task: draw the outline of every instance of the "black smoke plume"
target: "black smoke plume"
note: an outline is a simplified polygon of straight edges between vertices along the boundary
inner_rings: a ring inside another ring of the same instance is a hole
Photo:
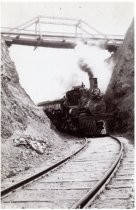
[[[89,78],[93,78],[94,77],[93,73],[91,69],[88,65],[89,64],[86,64],[83,60],[82,58],[81,61],[80,59],[78,64],[81,70],[87,73],[88,73]]]

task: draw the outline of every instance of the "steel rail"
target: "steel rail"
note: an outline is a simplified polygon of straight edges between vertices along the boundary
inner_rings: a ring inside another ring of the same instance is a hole
[[[102,187],[103,189],[106,183],[107,185],[107,183],[110,179],[113,174],[116,170],[119,164],[122,157],[124,148],[123,149],[123,144],[120,140],[115,137],[111,136],[108,136],[116,140],[120,145],[120,151],[116,159],[112,165],[106,173],[98,182],[94,187],[94,188],[89,191],[86,195],[75,204],[71,207],[71,209],[75,209],[86,208],[90,207],[92,203],[96,197],[102,190]]]
[[[33,181],[43,175],[51,171],[64,163],[68,160],[70,159],[84,149],[87,144],[87,140],[88,139],[84,138],[85,142],[83,146],[71,155],[60,161],[44,170],[24,180],[15,184],[16,185],[13,185],[1,191],[1,197],[2,197],[19,188]]]

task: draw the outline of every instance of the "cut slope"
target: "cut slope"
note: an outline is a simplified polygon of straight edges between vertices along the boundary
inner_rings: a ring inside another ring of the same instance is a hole
[[[2,160],[2,178],[10,177],[16,174],[21,171],[26,170],[31,167],[38,165],[40,161],[43,161],[42,153],[46,161],[50,152],[59,154],[59,152],[63,149],[69,148],[69,143],[65,144],[63,140],[50,128],[50,121],[44,113],[41,108],[37,107],[30,98],[25,91],[21,86],[19,82],[19,78],[14,64],[10,58],[8,49],[3,38],[1,46],[2,50],[1,77],[1,107],[2,105],[1,114],[1,134],[2,138],[1,142]]]
[[[113,112],[113,118],[112,122],[110,122],[109,126],[109,130],[110,132],[124,135],[127,137],[132,138],[134,137],[134,22],[132,22],[132,23],[126,34],[122,47],[118,50],[116,57],[116,64],[114,68],[110,83],[107,90],[106,94],[106,98],[107,106],[109,111]]]

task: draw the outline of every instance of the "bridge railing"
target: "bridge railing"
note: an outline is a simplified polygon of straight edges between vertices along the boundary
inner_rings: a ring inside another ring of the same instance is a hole
[[[111,40],[121,42],[125,38],[121,35],[107,35],[102,33],[91,26],[84,21],[75,19],[65,18],[47,17],[43,16],[39,16],[37,17],[32,19],[26,22],[25,23],[13,28],[7,27],[2,27],[1,29],[1,33],[7,40],[11,40],[11,43],[17,44],[28,43],[27,41],[28,39],[29,43],[34,40],[39,42],[51,41],[55,40],[56,41],[65,42],[69,41],[73,42],[80,41],[86,42],[86,43],[92,40],[102,40],[107,41]]]

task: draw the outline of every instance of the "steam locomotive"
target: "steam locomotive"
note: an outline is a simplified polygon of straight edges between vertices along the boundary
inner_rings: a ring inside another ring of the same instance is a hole
[[[82,85],[78,86],[73,86],[71,90],[67,91],[65,95],[62,99],[59,100],[43,102],[38,104],[38,106],[43,106],[44,111],[58,130],[65,132],[74,134],[82,136],[98,136],[104,134],[106,134],[106,120],[108,116],[106,113],[106,106],[103,97],[97,84],[97,78],[89,78],[90,82],[90,89],[85,88],[85,86],[82,82]]]

